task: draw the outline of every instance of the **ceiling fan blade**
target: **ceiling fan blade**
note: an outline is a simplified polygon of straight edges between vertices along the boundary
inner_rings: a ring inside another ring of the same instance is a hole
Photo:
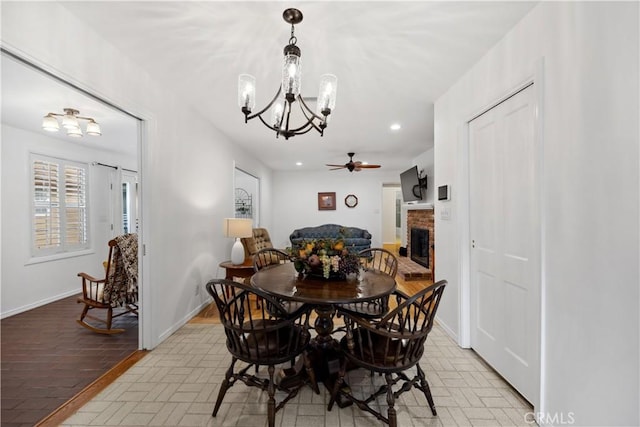
[[[362,164],[364,165],[360,165],[357,167],[362,168],[379,168],[382,166],[380,165],[366,165]]]
[[[328,169],[330,170],[337,170],[344,169],[344,166],[340,167],[336,167]]]
[[[329,164],[325,164],[325,166],[331,167],[342,168],[346,167],[345,165],[341,165]]]
[[[362,162],[360,161],[357,161],[353,162],[356,167],[360,167],[358,166],[362,165]]]

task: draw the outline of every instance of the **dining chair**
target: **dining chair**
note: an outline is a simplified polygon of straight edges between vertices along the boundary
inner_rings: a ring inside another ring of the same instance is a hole
[[[423,392],[428,402],[433,416],[438,415],[427,380],[419,362],[424,353],[426,339],[433,326],[435,315],[447,282],[443,279],[411,296],[395,292],[400,304],[381,319],[372,320],[345,311],[341,312],[345,319],[346,335],[340,340],[340,346],[343,356],[341,360],[338,378],[334,386],[327,409],[331,410],[339,394],[355,403],[359,408],[372,414],[377,418],[392,427],[397,427],[395,400],[403,393],[415,387]],[[354,397],[353,388],[342,387],[348,365],[384,375],[386,384],[363,398]],[[377,397],[386,393],[387,410],[386,417],[375,401]],[[411,379],[405,372],[415,366],[416,374]]]
[[[362,268],[372,271],[376,271],[382,274],[386,274],[395,279],[398,267],[398,261],[394,254],[387,250],[382,248],[370,248],[360,251],[358,254]],[[386,296],[369,301],[357,302],[340,305],[342,311],[368,318],[379,318],[385,315],[389,309],[389,297]]]
[[[280,249],[270,248],[264,248],[253,254],[253,265],[255,273],[262,270],[262,269],[282,264],[291,262],[290,255]],[[296,301],[287,300],[279,297],[278,300],[288,313],[294,315],[304,310],[311,309],[306,304]],[[269,305],[266,310],[270,310]]]
[[[278,301],[267,294],[246,284],[223,279],[213,279],[205,285],[207,292],[214,298],[226,336],[226,346],[232,357],[231,364],[226,372],[217,397],[212,416],[216,417],[227,391],[239,380],[250,386],[256,387],[268,392],[267,414],[269,427],[275,426],[275,414],[291,399],[296,396],[299,390],[306,382],[301,382],[285,385],[275,379],[276,365],[294,361],[296,357],[301,356],[311,386],[317,390],[315,375],[306,351],[310,338],[308,326],[309,318],[308,312],[302,312],[295,316],[290,316]],[[260,296],[266,303],[258,309],[252,307],[251,296]],[[268,378],[258,377],[258,366],[267,366]],[[276,390],[286,394],[276,406],[275,397]],[[265,309],[268,304],[276,312],[274,316]],[[235,369],[238,361],[244,362],[246,366]],[[256,367],[256,374],[249,374],[251,366]]]

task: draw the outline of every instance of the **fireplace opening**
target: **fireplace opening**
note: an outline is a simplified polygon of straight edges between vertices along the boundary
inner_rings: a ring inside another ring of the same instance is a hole
[[[425,229],[412,227],[410,231],[410,239],[411,259],[415,262],[429,269],[429,230]]]

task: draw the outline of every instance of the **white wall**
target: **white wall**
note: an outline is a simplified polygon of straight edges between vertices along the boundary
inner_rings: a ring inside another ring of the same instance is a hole
[[[298,172],[273,171],[273,206],[274,212],[272,226],[269,231],[274,246],[280,248],[290,246],[289,236],[294,229],[331,223],[367,229],[372,235],[372,247],[382,247],[382,206],[383,184],[399,183],[399,171],[381,169],[377,170],[366,170],[351,173],[345,170],[333,171]],[[336,210],[318,211],[317,192],[336,192]],[[358,205],[354,208],[348,208],[343,201],[349,193],[358,196]]]
[[[434,149],[431,148],[413,159],[412,164],[417,166],[419,172],[423,171],[422,176],[427,176],[427,187],[425,197],[420,203],[428,203],[432,204],[434,199],[435,179],[435,174]]]
[[[451,221],[436,220],[438,259],[437,278],[450,281],[438,313],[441,321],[454,333],[460,332],[459,290],[462,284],[466,247],[468,216],[464,213],[468,194],[465,190],[465,123],[474,113],[487,106],[533,75],[537,63],[543,58],[543,94],[542,212],[543,310],[542,398],[540,408],[549,416],[572,413],[576,425],[639,425],[639,270],[639,152],[638,107],[639,80],[638,3],[580,2],[543,2],[537,6],[499,43],[437,101],[435,108],[435,145],[436,183],[452,185]],[[436,211],[444,205],[436,201]]]
[[[11,179],[3,181],[2,196],[3,205],[2,220],[3,240],[1,317],[12,315],[80,292],[80,280],[76,275],[80,270],[99,277],[102,273],[102,261],[106,258],[108,250],[106,243],[111,237],[111,217],[110,213],[111,195],[109,191],[110,173],[112,169],[99,166],[89,166],[89,185],[88,189],[91,254],[37,263],[31,259],[31,204],[30,153],[46,155],[85,163],[98,162],[132,168],[136,167],[136,160],[102,150],[91,149],[44,135],[19,129],[2,124],[2,171]]]
[[[263,224],[269,224],[271,208],[269,197],[271,193],[270,171],[253,157],[234,145],[203,118],[187,108],[174,108],[186,103],[167,86],[160,84],[61,5],[47,2],[2,2],[2,42],[5,47],[144,119],[145,142],[142,147],[140,165],[142,203],[141,242],[146,248],[146,256],[141,260],[142,274],[142,339],[145,348],[153,348],[192,317],[209,299],[202,286],[209,278],[225,276],[218,264],[228,258],[232,241],[222,236],[222,218],[233,216],[233,164],[261,178]],[[88,55],[91,51],[100,55]]]

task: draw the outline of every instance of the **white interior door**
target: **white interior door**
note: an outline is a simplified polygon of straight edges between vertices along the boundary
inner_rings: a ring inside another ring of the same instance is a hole
[[[470,205],[471,219],[470,228],[472,245],[471,256],[471,346],[526,398],[531,402],[535,401],[539,391],[540,257],[539,243],[538,150],[534,131],[535,117],[534,88],[529,86],[469,123],[470,137]]]

